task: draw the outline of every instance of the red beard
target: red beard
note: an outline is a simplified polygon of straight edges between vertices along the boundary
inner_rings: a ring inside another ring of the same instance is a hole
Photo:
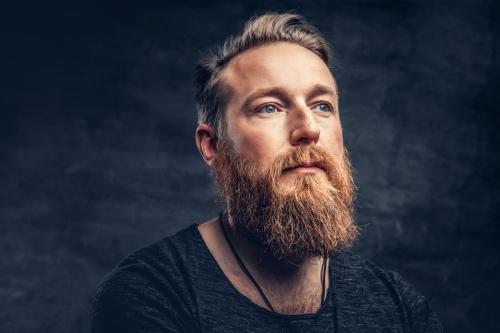
[[[276,158],[265,171],[261,171],[262,167],[253,162],[239,156],[228,142],[221,141],[218,147],[218,155],[214,165],[215,182],[218,194],[233,222],[233,227],[239,235],[254,243],[262,246],[262,250],[269,253],[276,259],[299,263],[307,258],[315,256],[331,256],[339,250],[352,244],[358,234],[358,230],[353,221],[353,201],[355,193],[350,165],[347,153],[341,158],[334,156],[317,146],[300,146]],[[287,170],[306,163],[314,164],[325,172],[287,175],[292,178],[288,186],[282,186],[283,175]]]

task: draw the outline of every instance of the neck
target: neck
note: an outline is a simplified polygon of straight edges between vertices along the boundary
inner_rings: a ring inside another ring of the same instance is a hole
[[[321,266],[323,258],[320,256],[313,256],[301,259],[300,261],[293,261],[285,259],[276,258],[268,249],[266,245],[240,234],[234,227],[234,223],[231,217],[226,218],[230,222],[226,224],[226,230],[235,249],[240,257],[246,265],[258,270],[260,274],[279,281],[296,278],[310,270]]]
[[[321,301],[323,288],[328,288],[328,279],[325,275],[325,281],[323,282],[322,270],[323,258],[320,256],[305,258],[299,262],[293,262],[276,258],[261,244],[239,234],[234,227],[233,221],[229,215],[226,220],[225,228],[228,235],[229,239],[238,255],[250,273],[264,291],[267,297],[273,305],[276,310],[283,313],[305,313],[318,311]]]

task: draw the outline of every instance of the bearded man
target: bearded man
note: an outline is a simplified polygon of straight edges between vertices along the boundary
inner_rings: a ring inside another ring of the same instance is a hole
[[[384,271],[372,263],[351,254],[346,250],[356,238],[358,231],[353,219],[354,187],[347,153],[344,147],[339,114],[337,85],[329,68],[330,50],[328,44],[315,28],[296,14],[268,14],[251,19],[239,35],[228,39],[220,49],[198,64],[196,82],[199,124],[196,130],[196,144],[203,158],[213,171],[217,193],[223,208],[219,217],[198,225],[194,225],[137,252],[125,259],[104,282],[97,294],[93,314],[93,332],[383,332],[441,332],[441,325],[425,299],[396,273]]]

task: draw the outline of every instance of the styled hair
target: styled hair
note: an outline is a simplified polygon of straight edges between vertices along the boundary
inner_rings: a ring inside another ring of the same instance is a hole
[[[223,46],[211,51],[208,56],[198,63],[195,70],[196,105],[198,113],[198,124],[205,123],[216,130],[215,136],[218,138],[222,134],[224,113],[228,92],[221,79],[221,73],[231,59],[249,49],[271,43],[278,42],[288,42],[302,46],[318,55],[328,67],[331,56],[331,51],[327,42],[315,27],[306,22],[302,16],[291,13],[268,13],[263,15],[251,18],[246,24],[242,32],[225,40]]]

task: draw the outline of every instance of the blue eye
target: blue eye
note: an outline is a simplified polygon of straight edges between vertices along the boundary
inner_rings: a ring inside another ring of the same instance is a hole
[[[332,111],[329,105],[325,103],[320,103],[322,104],[318,104],[315,108],[322,112],[330,112]]]
[[[257,112],[262,113],[273,113],[277,111],[277,108],[273,105],[266,105],[257,110]]]

